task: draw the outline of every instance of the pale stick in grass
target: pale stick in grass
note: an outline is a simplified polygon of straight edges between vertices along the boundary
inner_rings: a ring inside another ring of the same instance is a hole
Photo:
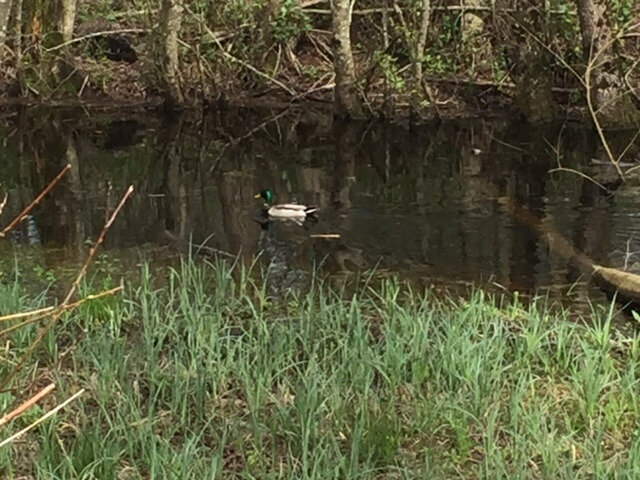
[[[76,399],[84,393],[86,389],[82,389],[69,398],[64,402],[53,409],[26,427],[15,434],[9,437],[0,443],[0,448],[5,446],[23,435],[43,422],[47,419],[54,415],[60,410]]]
[[[331,233],[333,234],[312,234],[311,233],[310,238],[331,239],[340,239],[341,237],[341,235],[339,234],[335,234]]]
[[[42,199],[61,179],[69,170],[72,166],[68,163],[61,171],[33,201],[0,232],[0,237],[3,237],[19,223]]]
[[[90,249],[87,258],[66,296],[61,304],[55,311],[51,313],[51,319],[38,333],[36,337],[0,386],[0,390],[4,390],[15,375],[20,370],[26,359],[33,352],[40,342],[60,317],[64,311],[85,275],[99,246],[103,243],[107,232],[126,202],[133,192],[133,186],[130,186],[105,224],[98,238],[95,243]]]
[[[121,286],[110,290],[89,296],[82,299],[74,303],[67,305],[63,310],[70,310],[75,308],[89,300],[95,299],[114,294],[123,289],[123,287]],[[4,336],[12,332],[25,326],[39,321],[50,316],[49,312],[30,319],[2,330],[0,330],[0,337]],[[29,312],[25,312],[27,317]],[[55,307],[49,307],[53,309]]]
[[[0,323],[3,322],[36,315],[40,316],[38,318],[32,320],[37,320],[48,317],[47,313],[51,312],[57,308],[54,306],[50,306],[39,309],[25,312],[11,314],[3,316],[0,316]],[[92,294],[74,303],[70,304],[65,307],[65,310],[72,309],[87,301],[114,294],[122,290],[124,286],[119,286],[112,289],[101,292],[96,294]]]
[[[0,204],[0,213],[1,215],[3,211],[8,199],[8,195],[9,194],[5,193],[2,201]]]
[[[43,398],[55,389],[55,384],[51,383],[41,390],[35,395],[21,404],[21,405],[9,413],[0,418],[0,427],[6,424],[29,408],[34,405]]]

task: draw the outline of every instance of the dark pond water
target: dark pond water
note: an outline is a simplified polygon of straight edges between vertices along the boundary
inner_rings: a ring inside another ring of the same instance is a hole
[[[533,127],[507,120],[472,120],[416,128],[379,124],[337,124],[324,115],[308,111],[279,112],[246,110],[170,119],[130,112],[114,114],[53,110],[5,111],[0,128],[0,177],[9,199],[1,220],[3,225],[47,184],[67,162],[72,169],[2,250],[21,248],[37,252],[45,269],[64,261],[76,262],[81,248],[100,231],[107,210],[113,207],[126,186],[133,184],[136,192],[109,233],[105,250],[116,257],[132,252],[169,251],[167,233],[236,254],[248,261],[261,250],[264,263],[272,265],[275,282],[286,288],[315,265],[334,273],[370,270],[397,272],[428,283],[495,285],[528,293],[549,290],[579,301],[594,289],[582,281],[569,290],[580,275],[515,218],[501,200],[510,198],[572,241],[577,248],[604,265],[640,270],[634,251],[640,251],[639,222],[640,191],[633,179],[609,195],[578,174],[548,172],[559,164],[586,172],[605,183],[613,177],[592,129],[574,124]],[[303,226],[276,223],[267,228],[258,223],[260,205],[253,195],[265,187],[272,188],[278,200],[293,200],[321,206],[320,221]],[[611,135],[614,151],[621,152],[633,137],[634,131]],[[637,143],[629,149],[624,160],[640,162]],[[319,233],[340,233],[338,241],[310,237]]]

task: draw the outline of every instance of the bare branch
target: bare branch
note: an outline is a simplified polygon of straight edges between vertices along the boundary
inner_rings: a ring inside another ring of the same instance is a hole
[[[14,218],[12,222],[0,232],[0,237],[3,237],[19,223],[42,199],[61,179],[69,170],[72,166],[68,163],[62,170],[49,184],[18,216]]]
[[[9,413],[4,416],[0,419],[0,427],[8,423],[14,418],[18,416],[35,404],[55,389],[55,385],[56,384],[52,383],[47,386],[41,390],[35,395],[21,404],[21,405]]]
[[[37,426],[49,418],[54,415],[60,410],[75,400],[82,395],[85,391],[85,389],[81,389],[81,390],[53,409],[20,431],[1,442],[0,443],[0,448],[12,442]]]

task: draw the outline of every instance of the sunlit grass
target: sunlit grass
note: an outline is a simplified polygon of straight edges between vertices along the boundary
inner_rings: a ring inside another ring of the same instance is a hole
[[[53,421],[49,421],[25,439],[0,453],[1,478],[25,475],[45,479],[153,479],[217,478],[294,479],[405,478],[637,478],[640,472],[638,381],[640,374],[640,336],[624,337],[613,326],[605,310],[582,323],[541,303],[528,307],[477,292],[464,301],[418,292],[393,280],[372,281],[347,297],[315,281],[309,292],[278,301],[269,299],[265,286],[240,268],[185,261],[160,282],[143,266],[140,279],[127,287],[125,295],[81,307],[57,327],[57,332],[38,351],[37,364],[23,375],[46,372],[56,381],[61,396],[83,386],[90,392]],[[0,287],[0,305],[12,311],[42,304],[42,298],[26,299],[15,282]],[[29,344],[34,329],[12,336],[11,353],[16,355]],[[19,419],[2,434],[7,436],[27,420]]]

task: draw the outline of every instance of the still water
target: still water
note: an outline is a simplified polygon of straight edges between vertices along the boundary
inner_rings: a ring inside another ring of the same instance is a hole
[[[0,220],[3,225],[32,199],[68,162],[72,169],[1,250],[27,248],[40,253],[46,267],[72,257],[99,233],[106,215],[130,183],[136,192],[110,231],[105,246],[107,253],[170,251],[176,238],[189,239],[238,256],[248,262],[260,251],[262,262],[271,268],[278,289],[292,286],[316,266],[332,274],[362,271],[395,272],[429,284],[473,284],[531,293],[549,291],[577,302],[597,292],[525,226],[518,223],[501,200],[508,197],[566,237],[594,261],[611,267],[640,271],[638,211],[640,196],[633,179],[609,194],[575,173],[548,172],[559,165],[580,170],[606,183],[613,177],[594,132],[587,126],[563,123],[534,127],[513,121],[477,119],[416,128],[378,123],[342,124],[314,111],[272,111],[248,109],[169,118],[136,112],[104,113],[56,110],[13,111],[1,113],[0,178],[9,200]],[[281,223],[261,224],[260,203],[253,194],[270,187],[279,201],[294,201],[321,206],[319,221],[301,226]],[[622,132],[610,136],[615,152],[624,151],[636,132]],[[638,143],[627,149],[625,161],[640,162]],[[312,238],[323,233],[340,234],[340,240]]]

